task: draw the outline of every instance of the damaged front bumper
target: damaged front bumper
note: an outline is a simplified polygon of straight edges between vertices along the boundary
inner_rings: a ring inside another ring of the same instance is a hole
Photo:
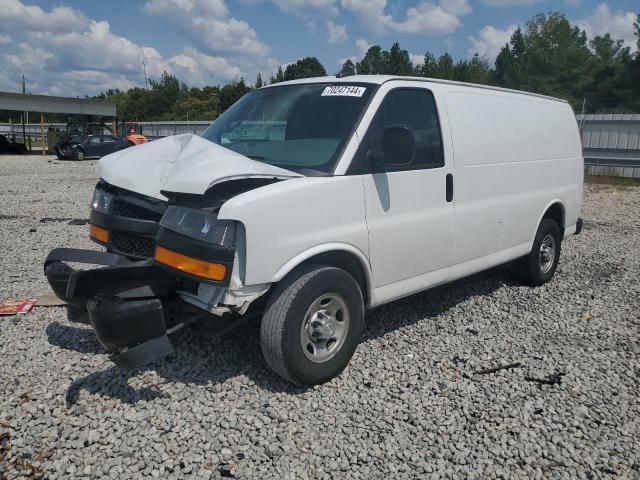
[[[167,335],[180,328],[182,303],[176,296],[176,278],[164,269],[155,266],[151,260],[132,261],[123,256],[106,252],[61,248],[50,252],[44,264],[45,274],[52,289],[59,298],[67,302],[69,320],[92,324],[98,340],[111,354],[110,359],[119,366],[126,369],[136,368],[171,354],[174,350]],[[86,270],[76,270],[67,263],[81,263],[105,267]],[[168,330],[171,324],[177,325]]]

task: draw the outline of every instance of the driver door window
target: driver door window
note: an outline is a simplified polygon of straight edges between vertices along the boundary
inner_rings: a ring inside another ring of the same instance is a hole
[[[389,92],[384,99],[377,111],[359,148],[354,164],[359,173],[370,173],[370,163],[371,152],[378,153],[378,158],[383,158],[390,163],[386,166],[383,165],[382,171],[388,172],[436,168],[444,166],[444,154],[438,114],[433,95],[429,90],[416,88],[399,88]],[[399,126],[404,127],[412,134],[414,141],[413,157],[410,163],[403,165],[394,165],[394,151],[385,150],[383,135],[386,128]]]

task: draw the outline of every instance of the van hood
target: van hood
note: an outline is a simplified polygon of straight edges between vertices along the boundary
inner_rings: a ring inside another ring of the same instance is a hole
[[[168,200],[160,191],[176,192],[201,195],[214,185],[225,181],[249,178],[274,178],[283,179],[299,177],[303,175],[284,169],[256,161],[193,134],[184,134],[170,137],[131,147],[104,157],[98,162],[97,171],[100,178],[112,185],[161,200]]]

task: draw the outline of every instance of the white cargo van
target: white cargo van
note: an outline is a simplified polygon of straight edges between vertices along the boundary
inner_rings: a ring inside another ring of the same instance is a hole
[[[91,214],[91,237],[108,252],[64,249],[53,250],[46,261],[45,272],[55,292],[69,303],[69,318],[90,322],[115,363],[130,369],[165,356],[173,351],[168,336],[194,317],[193,308],[209,315],[207,321],[233,327],[245,317],[261,316],[261,344],[266,361],[275,372],[295,384],[318,384],[333,378],[345,368],[359,343],[366,309],[514,260],[522,279],[534,287],[550,281],[557,267],[563,239],[580,232],[583,170],[580,136],[572,109],[566,101],[516,91],[437,80],[380,76],[321,77],[277,84],[248,93],[199,136],[185,135],[170,137],[109,155],[100,161]],[[66,262],[94,263],[106,268],[74,270]]]

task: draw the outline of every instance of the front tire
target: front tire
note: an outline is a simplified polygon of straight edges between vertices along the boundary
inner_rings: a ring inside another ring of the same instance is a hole
[[[324,383],[339,375],[347,366],[361,338],[364,321],[364,307],[361,289],[355,279],[343,269],[326,266],[311,265],[292,272],[276,287],[268,302],[261,324],[261,347],[265,360],[274,372],[294,384],[306,386]]]
[[[85,159],[85,154],[83,150],[82,149],[78,149],[78,150],[76,153],[76,160],[77,160],[81,161]]]
[[[551,280],[557,268],[560,256],[562,235],[558,224],[553,220],[545,218],[541,221],[530,253],[516,262],[516,270],[518,275],[523,282],[531,286],[541,286]]]

